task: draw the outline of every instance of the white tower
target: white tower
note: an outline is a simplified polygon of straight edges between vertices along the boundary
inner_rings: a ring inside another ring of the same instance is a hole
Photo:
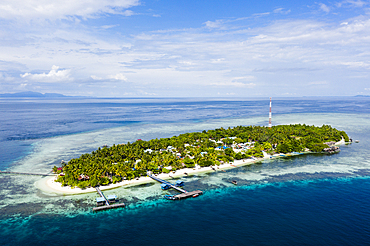
[[[271,128],[272,126],[272,118],[271,105],[272,107],[271,96],[270,99],[270,103],[269,118],[269,123],[268,127]]]

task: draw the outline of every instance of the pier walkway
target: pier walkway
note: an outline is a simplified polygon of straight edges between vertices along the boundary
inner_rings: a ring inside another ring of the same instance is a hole
[[[186,193],[187,191],[176,186],[164,180],[158,178],[154,176],[150,175],[149,177],[161,183],[167,184],[167,185],[171,186],[171,188],[175,189],[180,192],[182,193]]]
[[[100,196],[100,197],[104,199],[106,205],[104,206],[95,207],[94,206],[93,211],[99,211],[109,209],[123,207],[126,205],[124,203],[116,204],[110,204],[108,199],[105,196],[98,186],[95,187],[95,188]],[[114,200],[116,197],[117,196],[114,196]],[[110,199],[112,199],[108,197],[110,196],[107,197]],[[115,200],[114,201],[115,203]]]
[[[110,205],[109,202],[102,192],[99,187],[96,186],[95,188],[100,196],[103,198],[104,198],[105,202],[105,203],[108,207]]]
[[[175,189],[183,194],[176,195],[174,196],[174,200],[178,200],[190,197],[195,197],[200,195],[204,193],[203,192],[199,190],[188,192],[187,191],[176,186],[166,181],[151,175],[149,175],[149,177],[161,183],[167,184],[167,185],[171,186],[171,188]]]
[[[22,175],[26,175],[41,176],[55,176],[55,174],[46,174],[32,173],[16,172],[4,171],[0,171],[0,174],[7,174]]]

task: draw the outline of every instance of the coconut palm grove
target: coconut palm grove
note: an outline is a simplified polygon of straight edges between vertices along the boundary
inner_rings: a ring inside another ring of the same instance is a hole
[[[173,172],[179,169],[187,168],[211,166],[243,159],[263,157],[263,152],[270,154],[300,152],[319,153],[330,146],[329,142],[337,142],[343,139],[348,142],[349,138],[344,131],[340,131],[326,124],[320,127],[301,124],[294,125],[280,125],[269,128],[262,126],[239,126],[226,129],[222,128],[182,134],[168,138],[154,139],[146,141],[140,139],[132,143],[114,145],[110,147],[105,146],[90,153],[83,154],[78,158],[72,159],[67,163],[63,163],[61,168],[54,166],[53,171],[60,174],[57,179],[63,186],[78,187],[83,189],[87,187],[94,187],[98,185],[106,185],[147,175],[148,171],[155,174]]]

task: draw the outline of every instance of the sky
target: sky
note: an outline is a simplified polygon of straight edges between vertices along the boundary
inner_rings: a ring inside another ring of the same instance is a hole
[[[11,93],[27,91],[46,93],[59,93],[72,96],[115,97],[277,97],[370,95],[370,0],[340,0],[336,1],[268,0],[262,1],[240,0],[86,0],[0,0],[0,93]]]

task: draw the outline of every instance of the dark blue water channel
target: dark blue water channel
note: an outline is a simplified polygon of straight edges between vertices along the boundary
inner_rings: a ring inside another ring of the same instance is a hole
[[[127,208],[93,214],[82,214],[74,217],[42,215],[36,215],[28,219],[17,219],[1,222],[0,243],[7,245],[121,245],[125,244],[132,245],[224,245],[228,244],[233,245],[366,245],[370,239],[370,182],[369,178],[353,179],[340,178],[342,179],[313,180],[279,183],[224,190],[216,190],[207,192],[202,197],[176,202],[155,203],[142,207]]]

